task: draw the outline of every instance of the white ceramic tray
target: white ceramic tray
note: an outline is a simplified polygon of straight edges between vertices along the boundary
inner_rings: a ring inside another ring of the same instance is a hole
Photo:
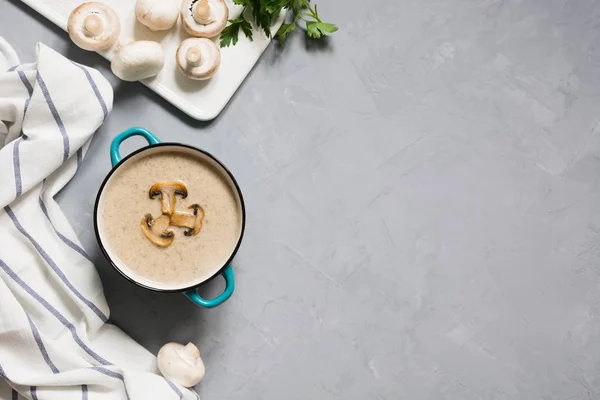
[[[239,41],[236,45],[221,49],[222,63],[217,73],[212,79],[205,81],[193,81],[182,76],[177,69],[175,62],[175,52],[180,42],[189,36],[178,21],[177,26],[167,32],[154,32],[137,22],[134,12],[136,0],[99,0],[110,5],[121,18],[121,33],[119,41],[124,42],[130,40],[152,40],[160,42],[165,49],[166,61],[163,69],[157,76],[141,82],[187,114],[198,120],[210,120],[218,115],[241,84],[270,42],[262,30],[254,29],[253,41],[248,40],[240,31]],[[85,1],[79,0],[21,0],[55,24],[66,31],[68,16],[73,9]],[[283,21],[286,13],[282,13],[271,30],[275,33]],[[104,52],[98,52],[109,61],[114,53],[114,48]]]

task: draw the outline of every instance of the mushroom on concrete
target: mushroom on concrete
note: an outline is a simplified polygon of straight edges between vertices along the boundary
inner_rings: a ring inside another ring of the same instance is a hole
[[[146,214],[142,219],[140,224],[142,231],[148,240],[149,240],[155,245],[159,247],[167,247],[174,241],[174,232],[168,229],[170,217],[164,214],[155,219],[153,218],[151,214]]]
[[[157,31],[168,30],[174,26],[179,16],[179,4],[177,0],[137,0],[135,10],[135,14],[138,21],[153,31]]]
[[[220,65],[221,59],[220,50],[212,40],[204,38],[188,38],[181,43],[176,52],[176,59],[177,65],[181,73],[190,79],[199,80],[205,80],[214,76]]]
[[[88,2],[82,4],[73,10],[69,16],[67,24],[67,31],[72,41],[80,48],[91,51],[107,50],[115,43],[119,36],[121,27],[118,15],[108,5],[98,2]]]
[[[193,236],[198,234],[202,228],[202,223],[205,213],[201,206],[197,204],[194,204],[188,207],[193,211],[187,212],[176,211],[171,215],[170,224],[174,226],[189,228],[184,231],[184,235],[189,236]]]
[[[149,191],[149,197],[153,199],[159,195],[161,199],[161,209],[162,213],[170,216],[175,211],[176,201],[176,195],[186,198],[188,194],[187,188],[182,181],[172,181],[168,182],[160,182],[153,185]]]
[[[209,38],[218,35],[226,26],[229,14],[229,9],[223,0],[183,0],[180,11],[182,23],[186,31],[191,35],[197,37],[204,37]]]
[[[116,76],[125,81],[136,81],[151,77],[157,74],[164,67],[165,57],[163,48],[159,43],[152,41],[136,41],[122,45],[114,56],[111,63],[111,70]]]
[[[205,375],[205,368],[198,348],[191,342],[184,346],[177,343],[166,343],[159,351],[157,357],[157,364],[158,368],[164,377],[169,379],[185,387],[192,387],[199,383]]]

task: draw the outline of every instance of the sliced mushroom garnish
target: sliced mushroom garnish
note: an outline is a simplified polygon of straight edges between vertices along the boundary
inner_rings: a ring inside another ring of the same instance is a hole
[[[169,182],[160,182],[155,184],[149,189],[149,198],[161,197],[161,210],[163,214],[171,215],[175,211],[176,201],[176,195],[186,198],[188,194],[187,188],[183,182],[179,181],[173,181]]]
[[[140,224],[142,231],[146,237],[148,239],[155,245],[159,247],[167,247],[174,241],[174,231],[167,229],[170,222],[169,216],[163,214],[155,220],[151,214],[146,214],[142,219]]]
[[[183,0],[180,11],[182,23],[186,31],[191,35],[197,37],[204,37],[209,38],[218,35],[226,26],[229,14],[229,9],[223,0]]]
[[[187,212],[176,211],[171,215],[170,224],[174,226],[189,228],[184,231],[185,236],[192,236],[197,235],[200,231],[202,227],[202,223],[205,213],[201,206],[197,204],[193,204],[188,208],[193,211]]]

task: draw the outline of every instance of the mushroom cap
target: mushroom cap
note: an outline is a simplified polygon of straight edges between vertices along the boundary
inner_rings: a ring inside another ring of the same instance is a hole
[[[184,182],[179,180],[175,180],[177,181],[160,182],[153,184],[149,190],[149,197],[152,198],[162,194],[164,190],[165,191],[182,196],[182,198],[186,198],[188,194],[187,188]]]
[[[204,210],[201,206],[197,204],[192,204],[189,208],[193,210],[193,214],[195,218],[195,223],[193,229],[186,230],[184,233],[187,236],[193,236],[198,234],[202,228],[203,224],[202,224],[205,214]]]
[[[116,76],[125,81],[136,81],[156,75],[164,66],[165,57],[163,48],[159,43],[152,41],[137,41],[122,45],[113,58],[111,65],[111,70]]]
[[[159,351],[157,357],[157,364],[158,368],[164,377],[170,379],[174,382],[186,387],[191,387],[199,383],[205,375],[205,369],[204,364],[200,356],[200,352],[196,346],[189,342],[186,346],[176,343],[166,343]]]
[[[208,38],[216,36],[224,29],[227,23],[229,14],[229,9],[223,0],[184,0],[180,8],[181,20],[186,31],[191,35],[197,37],[203,37]],[[199,20],[196,14],[196,9],[200,4],[201,8],[204,1],[208,2],[208,23]]]
[[[176,52],[176,59],[177,65],[182,74],[191,79],[198,80],[204,80],[213,77],[219,68],[221,61],[221,54],[219,48],[212,40],[204,38],[188,38],[181,43]]]
[[[177,0],[137,0],[135,10],[135,14],[138,21],[153,31],[157,31],[168,30],[174,26],[179,16],[179,9]]]
[[[112,8],[105,4],[97,2],[88,2],[82,4],[73,10],[69,16],[67,27],[68,34],[73,42],[82,49],[92,51],[107,50],[115,43],[119,36],[121,28],[119,18]]]

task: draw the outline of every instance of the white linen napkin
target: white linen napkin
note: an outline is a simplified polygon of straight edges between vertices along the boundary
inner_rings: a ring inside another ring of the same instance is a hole
[[[112,108],[112,88],[98,71],[74,63],[42,44],[37,44],[37,63],[19,65],[14,50],[0,37],[0,66],[15,64],[0,72],[0,399],[17,399],[21,398],[47,400],[95,399],[197,399],[197,393],[178,386],[157,374],[155,357],[108,321],[109,311],[95,268],[53,197],[73,176],[81,164],[94,132],[102,123]]]

